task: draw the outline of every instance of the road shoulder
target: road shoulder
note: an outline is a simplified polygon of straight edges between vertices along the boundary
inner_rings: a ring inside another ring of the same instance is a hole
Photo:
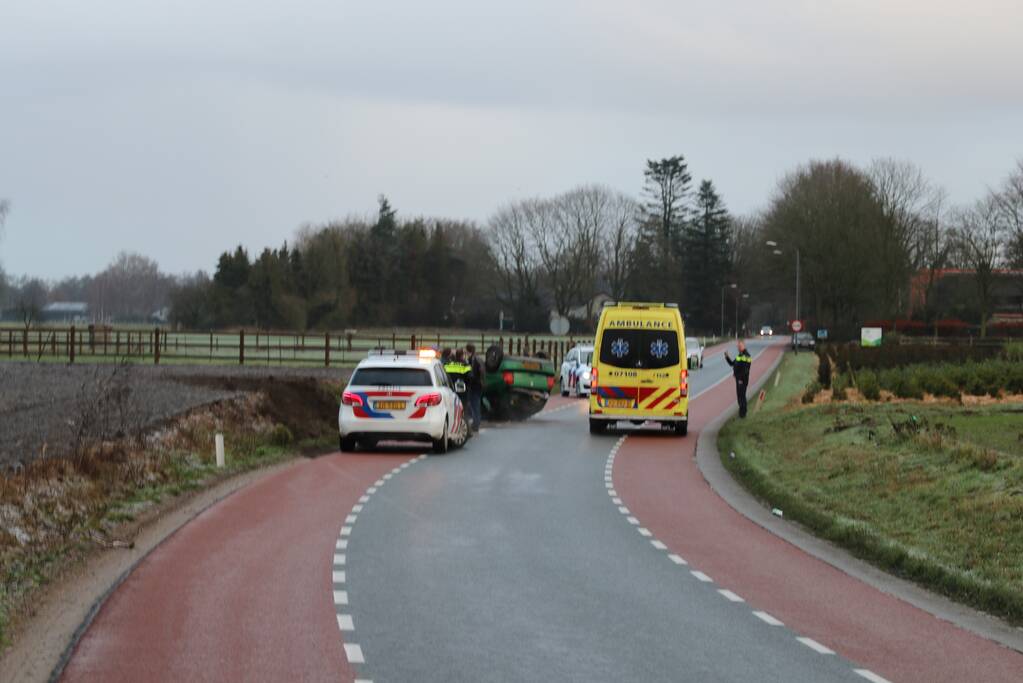
[[[855,557],[845,550],[812,535],[796,524],[773,515],[763,504],[744,489],[722,465],[717,445],[719,429],[736,413],[737,407],[733,406],[701,430],[697,444],[697,463],[702,475],[717,495],[730,506],[749,520],[806,553],[865,583],[870,586],[979,636],[1023,654],[1023,629],[1018,629],[995,617],[952,601],[912,583],[889,574]],[[768,372],[751,387],[751,394],[756,394],[773,375],[784,356],[780,356]]]

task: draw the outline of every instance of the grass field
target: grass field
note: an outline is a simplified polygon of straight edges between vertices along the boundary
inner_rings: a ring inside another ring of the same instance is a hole
[[[1023,405],[1004,403],[967,408],[952,402],[837,403],[805,406],[799,401],[804,389],[815,377],[816,356],[805,354],[784,359],[777,387],[770,378],[765,403],[744,422],[732,421],[720,432],[720,452],[735,452],[736,459],[723,458],[723,463],[752,493],[819,535],[884,568],[958,600],[1023,625],[1023,451]]]

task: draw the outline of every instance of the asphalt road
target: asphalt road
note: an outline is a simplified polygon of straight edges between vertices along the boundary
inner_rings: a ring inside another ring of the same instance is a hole
[[[786,630],[768,626],[744,607],[726,600],[642,536],[610,500],[604,481],[605,464],[618,436],[591,437],[585,425],[585,401],[525,421],[489,429],[466,451],[447,458],[429,458],[388,484],[385,497],[372,499],[354,527],[349,551],[348,578],[353,624],[367,662],[359,673],[378,681],[622,681],[862,681],[840,657],[822,657],[795,640]],[[692,376],[695,393],[723,377],[726,367],[718,355]],[[679,436],[663,437],[681,447]]]
[[[816,561],[741,518],[710,491],[692,462],[698,428],[734,402],[734,391],[719,347],[691,377],[693,425],[687,438],[632,429],[596,437],[587,432],[585,401],[553,397],[546,411],[523,423],[489,426],[464,449],[444,456],[418,457],[417,451],[326,456],[295,467],[233,495],[194,520],[147,557],[110,596],[76,647],[64,674],[64,680],[147,680],[602,681],[752,681],[1019,680],[1023,659],[840,574],[833,577]],[[754,343],[754,374],[763,373],[780,349]],[[886,639],[918,624],[924,637]]]

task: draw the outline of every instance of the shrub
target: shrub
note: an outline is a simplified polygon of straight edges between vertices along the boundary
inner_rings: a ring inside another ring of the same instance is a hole
[[[812,404],[816,396],[821,390],[821,386],[819,382],[815,381],[806,387],[802,397],[802,403],[807,404]]]
[[[880,399],[880,384],[877,376],[872,370],[861,370],[855,377],[859,389],[862,394],[867,400],[876,401]]]
[[[822,388],[827,389],[831,387],[832,381],[832,372],[831,361],[823,351],[818,350],[817,354],[818,358],[818,382]]]
[[[848,397],[847,393],[848,383],[848,379],[846,375],[842,374],[836,374],[832,383],[832,399],[836,401],[845,401]]]
[[[269,435],[269,439],[270,443],[276,446],[283,447],[290,445],[294,439],[293,432],[285,425],[279,423],[274,426]]]

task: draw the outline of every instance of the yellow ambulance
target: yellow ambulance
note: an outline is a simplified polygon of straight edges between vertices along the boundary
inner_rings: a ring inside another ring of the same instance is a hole
[[[597,329],[593,359],[589,411],[590,433],[599,434],[620,421],[631,421],[637,425],[650,420],[672,429],[679,435],[686,435],[688,426],[688,376],[684,326],[677,304],[628,302],[608,302],[602,310]]]

